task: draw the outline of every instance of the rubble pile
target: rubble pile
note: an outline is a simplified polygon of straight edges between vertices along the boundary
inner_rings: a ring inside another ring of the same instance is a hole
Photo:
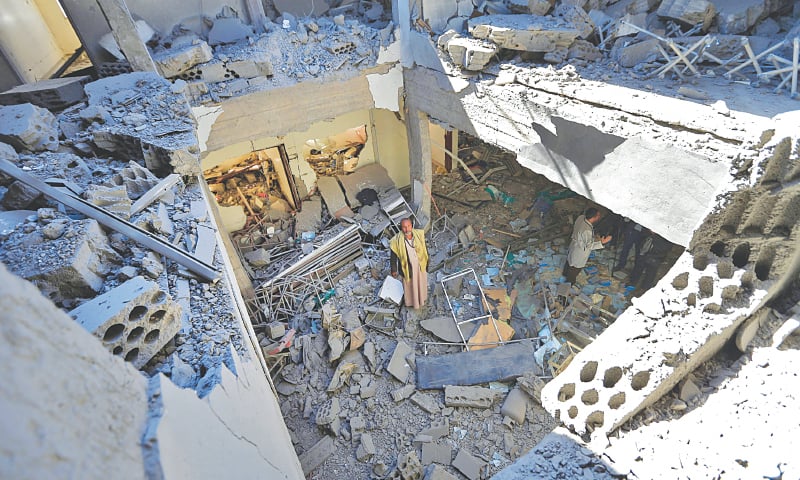
[[[417,29],[438,35],[437,45],[454,65],[467,71],[492,70],[491,63],[496,57],[502,61],[512,58],[517,66],[529,62],[590,67],[585,76],[591,78],[595,69],[598,77],[607,80],[622,67],[631,69],[629,73],[634,79],[663,78],[668,74],[681,82],[690,77],[723,77],[729,80],[776,86],[776,92],[785,88],[793,98],[797,93],[796,83],[791,80],[797,68],[791,60],[796,53],[800,26],[797,19],[797,6],[788,1],[752,1],[735,3],[703,0],[689,1],[668,0],[658,1],[627,1],[614,2],[529,2],[528,7],[511,2],[482,2],[482,8],[465,17],[457,10],[455,1],[447,12],[443,1],[437,14],[451,15],[445,25],[417,22]],[[691,98],[698,98],[689,91],[680,93]]]
[[[385,241],[398,230],[389,223],[376,231],[364,217],[385,213],[380,207],[393,187],[382,179],[381,166],[364,166],[341,183],[347,197],[365,198],[347,191],[348,184],[375,187],[377,202],[349,204],[354,216],[340,219],[336,227],[316,229],[308,258],[286,263],[257,290],[255,330],[276,382],[283,414],[305,471],[311,478],[356,472],[362,476],[423,475],[424,471],[481,479],[507,466],[551,430],[553,419],[544,414],[539,403],[541,388],[626,309],[636,288],[627,281],[630,269],[613,272],[619,245],[598,250],[574,287],[564,283],[561,274],[573,221],[588,202],[538,176],[517,174],[512,157],[469,139],[462,149],[469,170],[436,175],[432,191],[437,214],[428,233],[430,298],[427,307],[416,311],[398,305],[403,299],[388,292],[389,256]],[[341,261],[332,269],[314,260],[360,240],[363,245],[351,261]],[[616,220],[612,214],[602,229],[614,230]],[[465,367],[482,364],[480,373]],[[473,183],[472,176],[485,180],[482,184]],[[361,232],[351,241],[348,232]]]
[[[0,194],[3,246],[0,259],[12,272],[33,282],[60,307],[67,311],[111,351],[151,375],[162,371],[181,387],[194,388],[203,396],[219,381],[223,362],[232,367],[232,348],[244,353],[238,320],[232,310],[228,285],[219,279],[215,232],[196,175],[199,171],[193,121],[186,98],[174,92],[169,83],[156,75],[135,73],[86,84],[84,100],[59,113],[37,108],[58,121],[49,122],[55,146],[30,142],[30,131],[44,131],[18,117],[19,123],[9,122],[8,144],[0,144],[2,167]],[[41,98],[57,98],[60,89],[43,84]],[[91,215],[83,214],[51,198],[59,195]],[[193,267],[204,264],[215,278],[203,278]],[[0,112],[16,111],[19,106],[0,107]],[[161,245],[162,254],[145,245]],[[115,219],[114,228],[108,226],[108,218]]]
[[[380,47],[386,47],[393,39],[395,25],[382,14],[365,16],[361,22],[356,15],[330,14],[326,16],[298,18],[288,12],[254,27],[243,22],[235,11],[226,6],[215,18],[203,18],[201,25],[193,20],[175,26],[171,32],[155,33],[147,40],[152,47],[152,56],[161,74],[172,80],[178,88],[184,88],[189,97],[196,103],[217,102],[224,98],[274,87],[284,86],[312,78],[331,78],[351,75],[361,69],[372,67],[376,64]]]

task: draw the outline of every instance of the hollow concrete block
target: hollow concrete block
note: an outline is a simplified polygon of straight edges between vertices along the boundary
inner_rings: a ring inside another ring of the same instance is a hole
[[[101,340],[108,350],[130,362],[137,368],[141,368],[176,335],[181,326],[181,307],[154,282],[138,276],[72,310],[70,314],[78,323]]]

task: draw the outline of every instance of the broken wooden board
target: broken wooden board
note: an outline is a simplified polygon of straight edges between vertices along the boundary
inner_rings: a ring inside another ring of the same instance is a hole
[[[534,372],[538,370],[535,365],[533,341],[528,340],[483,350],[476,350],[452,354],[432,356],[419,356],[416,360],[418,388],[425,389],[442,388],[446,385],[472,385],[505,380],[521,376],[528,372]]]
[[[502,321],[496,321],[497,332],[491,322],[481,325],[474,334],[470,337],[468,342],[470,351],[492,348],[497,347],[491,343],[507,342],[513,337],[515,330],[509,325]],[[498,340],[498,335],[497,331],[502,338]]]
[[[509,296],[504,288],[484,288],[484,295],[495,302],[496,302],[497,318],[502,321],[508,321],[511,316],[513,305],[512,298]],[[516,299],[516,295],[514,295],[514,300]]]

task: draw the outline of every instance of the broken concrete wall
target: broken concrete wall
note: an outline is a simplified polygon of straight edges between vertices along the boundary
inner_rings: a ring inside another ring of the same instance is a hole
[[[215,19],[225,6],[233,9],[244,23],[250,23],[247,6],[245,0],[191,0],[179,2],[162,2],[155,0],[135,1],[128,4],[129,10],[134,18],[145,20],[151,27],[163,36],[169,34],[175,25],[180,24],[192,28],[194,32],[200,34],[207,33],[207,28],[204,24],[203,17]]]
[[[222,366],[220,386],[200,400],[194,390],[179,388],[160,374],[150,381],[156,386],[148,391],[147,378],[107,351],[100,342],[39,293],[33,285],[11,274],[0,264],[0,293],[5,299],[4,324],[0,338],[0,358],[6,366],[0,379],[0,407],[4,413],[0,425],[4,433],[0,438],[0,475],[4,478],[46,478],[76,476],[83,478],[188,478],[219,478],[232,474],[246,478],[266,477],[273,478],[303,479],[302,471],[266,376],[257,361],[243,362],[234,354],[235,375]],[[69,405],[69,415],[64,415],[64,405]]]
[[[0,293],[3,299],[3,325],[0,331],[0,360],[5,366],[0,383],[0,431],[0,475],[4,478],[52,478],[61,477],[146,479],[141,442],[147,414],[146,381],[134,368],[107,352],[100,342],[50,302],[31,284],[9,273],[4,265],[0,265]]]

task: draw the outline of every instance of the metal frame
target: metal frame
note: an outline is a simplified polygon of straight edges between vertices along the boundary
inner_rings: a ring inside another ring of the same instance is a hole
[[[478,321],[489,318],[499,341],[490,343],[492,345],[501,345],[505,344],[497,326],[494,316],[488,313],[475,317],[463,320],[458,320],[445,284],[447,282],[471,274],[476,282],[480,295],[480,312],[487,311],[489,305],[486,299],[483,289],[481,288],[479,279],[474,269],[469,268],[444,277],[440,282],[454,321],[466,351],[470,351],[470,346],[461,329],[461,325]],[[488,344],[480,344],[484,346]]]

